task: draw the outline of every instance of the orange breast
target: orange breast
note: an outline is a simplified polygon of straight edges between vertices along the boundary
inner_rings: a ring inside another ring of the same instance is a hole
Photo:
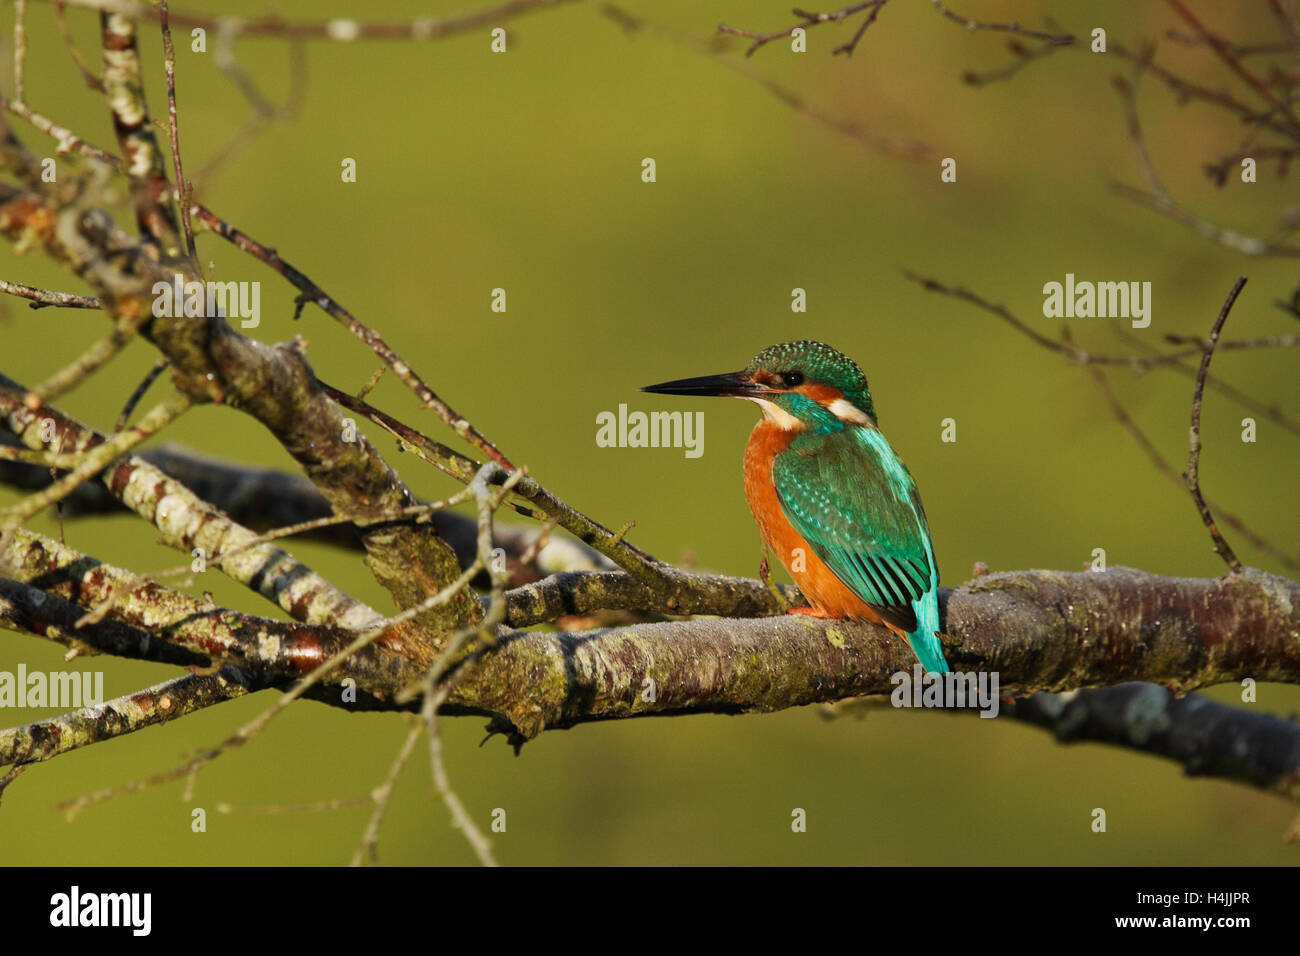
[[[746,447],[744,461],[744,483],[746,498],[765,543],[783,564],[812,606],[832,617],[864,619],[884,623],[878,614],[852,592],[817,555],[786,518],[777,499],[771,473],[773,458],[787,446],[794,434],[764,419],[755,426]]]

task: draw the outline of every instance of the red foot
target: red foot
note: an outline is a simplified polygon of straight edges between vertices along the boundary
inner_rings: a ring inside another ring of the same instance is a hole
[[[822,619],[833,619],[835,616],[821,609],[805,606],[801,607],[792,608],[787,612],[790,614],[800,614]]]

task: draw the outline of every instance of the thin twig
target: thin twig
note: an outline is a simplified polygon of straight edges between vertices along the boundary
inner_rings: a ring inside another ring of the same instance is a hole
[[[1281,41],[1235,44],[1229,44],[1227,50],[1233,56],[1239,58],[1267,54],[1283,54],[1294,50],[1294,44],[1288,40]],[[1185,34],[1173,29],[1167,29],[1164,34],[1165,38],[1185,46],[1213,46],[1213,40],[1209,34],[1195,35]]]
[[[1027,47],[1017,40],[1010,40],[1007,45],[1016,58],[1004,67],[980,73],[972,70],[965,71],[962,75],[963,82],[971,86],[977,87],[1009,79],[1033,63],[1062,49],[1062,45],[1051,41],[1046,41],[1034,47]]]
[[[364,805],[373,801],[371,794],[353,797],[331,798],[299,804],[238,805],[223,801],[216,803],[214,808],[217,812],[225,815],[250,814],[274,816],[335,811]]]
[[[866,31],[876,20],[884,5],[884,0],[871,8],[869,12],[857,29],[850,41],[832,49],[832,55],[844,54],[851,57]]]
[[[1267,405],[1211,374],[1207,379],[1206,385],[1223,395],[1243,408],[1278,425],[1295,436],[1300,437],[1300,422],[1283,414],[1276,404]],[[1120,340],[1139,350],[1155,355],[1157,351],[1149,342],[1124,328],[1115,328],[1115,332]],[[1197,368],[1188,366],[1184,361],[1177,361],[1161,366],[1195,380]]]
[[[847,50],[850,54],[865,30],[876,17],[880,9],[888,0],[866,0],[866,2],[850,5],[829,13],[810,12],[796,8],[792,12],[802,20],[782,30],[769,33],[760,33],[730,26],[724,23],[719,24],[717,33],[737,36],[754,40],[745,55],[749,57],[766,44],[790,35],[797,29],[806,29],[828,22],[841,23],[847,18],[870,8],[871,12],[852,40],[834,51],[838,53]]]
[[[310,279],[282,258],[277,252],[262,245],[200,204],[188,202],[189,212],[201,220],[215,233],[270,267],[302,292],[304,301],[311,301],[344,325],[375,352],[417,396],[425,406],[435,411],[456,434],[479,449],[508,471],[516,470],[514,465],[470,422],[445,403],[382,338],[326,293]],[[93,146],[24,107],[0,97],[0,107],[23,117],[60,140],[64,148],[73,149],[122,169],[122,161],[112,154]],[[132,126],[122,137],[135,150],[144,152],[152,141],[151,133],[147,138]],[[143,223],[147,220],[153,237],[165,233],[166,222],[146,210],[139,213]]]
[[[192,204],[192,212],[220,236],[277,272],[303,293],[303,299],[314,303],[342,324],[381,358],[426,407],[434,411],[459,436],[482,451],[508,471],[516,467],[470,422],[447,405],[381,337],[335,300],[304,274],[285,261],[275,250],[269,249],[198,204]]]
[[[660,581],[668,569],[641,549],[624,540],[617,540],[615,533],[565,503],[531,478],[519,481],[514,493],[528,502],[529,507],[508,501],[509,506],[522,515],[543,520],[553,519],[581,541],[644,581]],[[390,416],[347,393],[318,380],[319,384],[329,397],[342,406],[365,416],[395,436],[426,461],[458,480],[468,483],[480,467],[479,463],[458,454]]]
[[[443,760],[441,735],[437,721],[437,712],[446,695],[445,689],[437,693],[426,694],[421,713],[427,727],[431,769],[434,785],[452,816],[454,825],[462,832],[481,863],[485,866],[494,867],[498,865],[491,851],[490,843],[478,828],[451,786]]]
[[[523,479],[521,471],[510,475],[498,490],[490,483],[499,478],[493,465],[483,465],[469,486],[478,502],[478,531],[476,563],[488,569],[492,583],[488,612],[477,627],[463,629],[450,640],[424,678],[421,714],[428,735],[431,770],[435,786],[452,817],[453,825],[460,829],[481,863],[486,866],[497,866],[489,842],[479,829],[451,786],[443,759],[441,734],[438,724],[438,712],[458,680],[466,675],[463,667],[449,681],[439,686],[440,681],[472,639],[478,637],[489,646],[495,643],[494,631],[506,616],[505,587],[509,579],[508,572],[496,568],[492,559],[493,541],[493,515],[513,485]]]
[[[168,129],[182,226],[187,252],[191,258],[195,258],[195,248],[189,213],[189,187],[184,175],[180,151],[175,84],[175,57],[169,21],[168,0],[159,0],[159,15],[163,47],[168,100],[169,125]]]
[[[1176,470],[1160,452],[1152,441],[1130,416],[1111,388],[1103,370],[1087,365],[1086,370],[1100,388],[1112,413],[1120,424],[1132,437],[1161,474],[1180,487],[1186,488],[1185,477]],[[1251,544],[1290,569],[1300,568],[1300,562],[1277,546],[1249,528],[1240,517],[1212,503],[1214,510],[1226,524],[1247,538]]]
[[[1000,318],[1037,344],[1083,365],[1126,367],[1136,372],[1144,372],[1161,366],[1175,366],[1189,358],[1203,355],[1205,345],[1197,338],[1195,347],[1169,352],[1155,352],[1145,356],[1093,353],[1068,340],[1050,338],[1032,327],[1012,313],[1006,306],[988,301],[978,294],[959,286],[949,286],[935,279],[904,270],[903,275],[929,291],[949,296],[976,306]],[[1219,349],[1242,350],[1300,347],[1300,336],[1280,335],[1220,343]],[[1165,340],[1180,343],[1189,339],[1168,335]]]
[[[1135,64],[1134,81],[1130,83],[1119,76],[1113,78],[1112,84],[1121,98],[1125,113],[1129,139],[1139,168],[1148,184],[1149,193],[1117,182],[1111,182],[1111,189],[1118,195],[1144,204],[1187,226],[1206,238],[1251,256],[1300,256],[1300,248],[1246,236],[1203,219],[1187,210],[1174,200],[1158,176],[1146,145],[1137,107],[1136,85],[1150,64],[1148,60],[1138,59]]]
[[[1246,277],[1240,277],[1234,285],[1223,305],[1211,330],[1197,376],[1192,402],[1188,465],[1185,477],[1188,489],[1200,515],[1214,542],[1214,549],[1235,573],[1242,572],[1242,565],[1216,526],[1199,486],[1199,460],[1201,447],[1200,424],[1202,397],[1209,366],[1222,328],[1234,303],[1247,281]]]
[[[944,17],[960,24],[970,31],[985,31],[1010,33],[1029,38],[1047,41],[1056,46],[1070,45],[1076,41],[1073,34],[1054,34],[1026,29],[1017,22],[1007,23],[998,23],[973,20],[951,11],[939,0],[931,0],[933,7]]]
[[[34,397],[42,402],[50,402],[68,392],[110,361],[134,338],[140,326],[151,318],[148,312],[136,315],[119,317],[115,322],[112,329],[93,344],[71,363],[53,374],[32,389]]]
[[[300,111],[306,85],[306,70],[305,41],[299,38],[289,39],[289,88],[282,107],[271,103],[261,92],[254,81],[243,69],[235,58],[233,50],[233,34],[224,30],[218,34],[214,60],[218,68],[223,71],[255,110],[248,120],[219,146],[190,181],[191,190],[197,190],[209,183],[222,167],[271,123],[287,121],[296,117]]]
[[[63,39],[76,65],[88,87],[94,91],[102,93],[104,89],[102,80],[90,70],[75,43],[65,15],[65,0],[53,0],[55,19]]]
[[[1244,66],[1232,51],[1230,44],[1210,31],[1194,13],[1180,0],[1167,0],[1168,4],[1207,40],[1211,48],[1233,72],[1265,100],[1274,109],[1286,117],[1292,130],[1300,133],[1300,121],[1289,105],[1278,99],[1257,76]]]
[[[360,866],[366,858],[373,864],[378,864],[378,842],[379,830],[387,810],[396,781],[414,750],[416,744],[425,730],[425,722],[416,720],[412,726],[385,778],[371,794],[374,806],[361,840],[350,862],[349,866]]]
[[[877,134],[855,121],[826,112],[807,97],[752,68],[747,61],[720,56],[717,45],[690,34],[670,29],[630,13],[611,3],[601,3],[600,12],[630,34],[643,31],[655,34],[692,51],[759,85],[786,107],[832,131],[887,155],[914,162],[928,158],[932,151],[928,145],[910,138]]]
[[[101,309],[102,305],[97,297],[40,289],[33,287],[0,279],[0,292],[32,300],[31,308],[36,309],[51,307],[58,307],[92,309]]]
[[[26,0],[15,0],[14,49],[13,58],[15,97],[19,102],[25,101],[25,80],[24,76],[26,55],[27,50],[25,32]]]
[[[84,453],[61,453],[53,451],[42,451],[32,450],[15,446],[5,445],[0,447],[0,460],[12,461],[64,470],[74,468],[84,460]]]
[[[151,368],[126,401],[113,427],[113,433],[119,433],[125,427],[130,416],[153,382],[171,365],[167,359],[159,359]]]

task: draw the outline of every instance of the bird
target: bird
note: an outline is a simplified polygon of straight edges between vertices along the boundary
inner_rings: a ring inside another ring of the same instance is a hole
[[[764,348],[742,371],[669,381],[641,388],[643,392],[680,396],[729,396],[753,401],[763,414],[751,433],[744,452],[744,492],[765,545],[779,558],[811,606],[791,610],[821,618],[863,619],[881,623],[906,640],[925,670],[941,674],[949,671],[939,638],[938,571],[927,521],[915,481],[881,432],[865,374],[852,359],[824,343],[804,339]]]

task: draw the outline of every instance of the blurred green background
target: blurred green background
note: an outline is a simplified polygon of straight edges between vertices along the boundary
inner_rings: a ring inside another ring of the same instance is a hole
[[[868,373],[883,428],[921,486],[945,585],[960,585],[973,567],[1081,569],[1100,546],[1110,562],[1170,575],[1213,576],[1223,570],[1187,496],[1161,477],[1113,418],[1087,375],[990,316],[906,281],[903,268],[975,289],[1049,335],[1062,323],[1042,318],[1042,284],[1064,278],[1152,281],[1155,321],[1137,335],[1205,334],[1238,274],[1251,279],[1225,330],[1229,339],[1296,331],[1274,304],[1296,286],[1295,260],[1251,260],[1110,193],[1109,180],[1142,185],[1110,76],[1132,72],[1118,57],[1065,50],[1004,83],[974,90],[960,76],[1009,62],[1004,35],[967,32],[920,1],[889,3],[852,58],[830,55],[853,26],[815,28],[803,56],[778,41],[745,61],[743,43],[705,52],[718,21],[769,31],[792,23],[788,0],[629,2],[625,9],[663,28],[629,34],[587,2],[510,21],[508,54],[491,55],[487,27],[441,41],[306,42],[303,107],[293,120],[267,128],[198,188],[203,202],[298,266],[385,337],[450,402],[557,494],[613,528],[635,518],[634,541],[661,557],[737,574],[756,573],[760,543],[741,493],[740,454],[756,411],[745,402],[707,403],[704,453],[595,446],[599,411],[687,407],[635,389],[660,380],[736,369],[768,343],[819,338],[854,356]],[[1171,763],[1096,745],[1062,746],[1023,724],[888,709],[832,720],[807,707],[773,715],[613,722],[543,735],[517,757],[476,718],[444,721],[449,770],[466,805],[485,828],[495,807],[507,810],[507,831],[492,842],[508,864],[1289,864],[1297,857],[1281,838],[1295,808],[1245,787],[1187,778]],[[364,795],[381,781],[407,727],[399,714],[352,715],[311,702],[296,704],[254,744],[223,757],[199,776],[193,805],[208,808],[207,832],[194,834],[180,783],[118,798],[65,822],[52,803],[171,768],[193,750],[219,741],[275,699],[266,693],[35,766],[6,791],[0,817],[0,861],[16,864],[340,864],[354,852],[369,808],[271,815],[250,809]],[[1252,234],[1269,235],[1297,190],[1262,163],[1258,183],[1215,189],[1200,169],[1242,141],[1241,124],[1202,104],[1182,105],[1149,77],[1139,99],[1155,165],[1171,192],[1200,215]],[[1257,444],[1240,442],[1242,408],[1211,392],[1204,407],[1204,490],[1288,548],[1297,540],[1296,437],[1260,417]],[[293,290],[258,263],[211,235],[198,241],[211,278],[262,281],[262,341],[305,335],[321,378],[359,388],[378,362],[319,309],[293,323]],[[185,168],[195,176],[250,117],[249,104],[216,66],[214,36],[200,56],[178,32],[177,78]],[[43,2],[28,10],[27,100],[35,109],[116,152],[104,103],[84,86]],[[474,858],[433,791],[422,750],[404,773],[381,835],[380,861],[393,864],[470,863]],[[30,385],[63,366],[106,329],[99,313],[29,309],[13,299],[0,326],[0,370]],[[1099,25],[1131,49],[1175,25],[1163,4],[967,3],[961,13],[1085,33]],[[1191,381],[1172,372],[1109,375],[1126,407],[1178,469],[1185,462]],[[220,407],[191,411],[166,437],[219,456],[288,470],[293,463],[252,420]],[[142,521],[121,517],[68,524],[68,543],[108,562],[145,572],[179,563]],[[62,403],[69,412],[105,429],[156,356],[142,341]],[[1219,354],[1214,372],[1260,399],[1295,407],[1295,355],[1264,351]],[[822,115],[930,145],[919,162],[884,154],[787,105],[754,77],[780,82]],[[300,543],[294,553],[377,608],[392,608],[356,555]],[[235,47],[242,67],[278,102],[289,88],[290,43],[246,38]],[[0,635],[0,668],[62,669],[60,648],[10,632]],[[1207,53],[1160,41],[1160,60],[1213,88],[1241,86]],[[98,658],[111,697],[175,675],[168,667]],[[1264,6],[1203,13],[1236,40],[1274,37]],[[398,21],[464,11],[467,2],[383,2],[365,4],[365,19]],[[59,269],[30,254],[4,266],[3,277],[39,286],[85,291]],[[1077,318],[1069,330],[1086,347],[1119,352],[1118,321]],[[373,401],[446,439],[401,387],[386,379]],[[154,115],[166,112],[159,42],[150,25],[142,44]],[[299,0],[275,5],[289,19],[357,15],[356,3]],[[198,583],[228,604],[270,616],[278,611],[211,573]],[[414,489],[431,497],[453,490],[438,474],[391,455]],[[1261,685],[1257,709],[1286,714],[1300,705],[1297,688]],[[96,16],[68,10],[77,43],[97,70]],[[262,14],[260,0],[182,8],[183,12]],[[1228,536],[1246,563],[1285,573],[1238,535]],[[47,156],[52,142],[16,121],[20,137]],[[0,23],[9,78],[13,6]],[[940,158],[957,159],[958,183],[940,183]],[[791,288],[807,289],[808,313],[790,312]],[[1090,831],[1092,808],[1107,809],[1109,833]],[[492,288],[507,289],[508,312],[489,311]],[[357,159],[358,182],[340,182],[342,158]],[[956,418],[958,442],[940,442],[940,421]],[[807,833],[790,832],[793,807],[808,811]],[[657,183],[639,178],[645,156],[657,160]],[[7,711],[6,724],[47,715]]]

